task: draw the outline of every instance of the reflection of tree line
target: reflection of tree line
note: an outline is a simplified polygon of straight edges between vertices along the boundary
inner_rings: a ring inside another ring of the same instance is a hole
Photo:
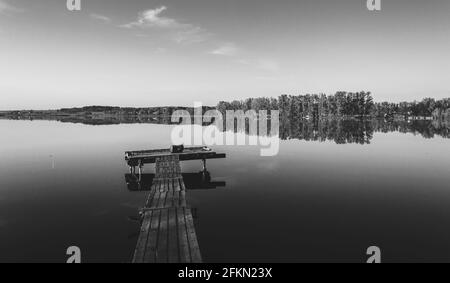
[[[124,117],[106,118],[98,119],[76,118],[70,118],[56,119],[61,122],[72,123],[79,123],[93,125],[102,125],[125,124],[172,124],[171,120],[171,116],[160,116],[148,117],[150,116],[142,117],[134,117],[130,116],[128,117]]]
[[[46,121],[56,121],[64,123],[69,123],[91,125],[107,125],[130,124],[172,124],[171,120],[171,116],[140,117],[127,116],[121,117],[94,118],[92,117],[67,117],[49,116],[27,117],[1,117],[0,115],[0,119],[15,120],[27,120],[31,121],[35,120],[37,121],[41,120]]]
[[[385,133],[395,132],[404,133],[410,133],[416,135],[420,135],[425,138],[433,138],[437,136],[448,138],[450,137],[450,123],[443,121],[427,121],[423,120],[409,121],[388,121],[376,119],[377,120],[361,120],[357,119],[349,120],[344,120],[340,119],[315,121],[307,120],[297,120],[281,119],[280,124],[279,135],[281,140],[291,140],[295,139],[309,141],[317,141],[319,142],[332,141],[338,144],[356,143],[357,144],[369,144],[373,137],[374,133],[378,132]],[[246,127],[246,133],[249,132],[248,127]]]
[[[318,141],[322,142],[329,141],[333,141],[339,144],[353,143],[368,144],[373,136],[374,129],[370,121],[348,120],[332,120],[310,121],[297,121],[292,122],[288,120],[282,122],[280,126],[280,138],[284,140],[295,139],[310,141]]]
[[[364,144],[369,144],[375,132],[389,133],[390,132],[411,133],[415,135],[420,135],[425,138],[432,138],[439,136],[446,138],[450,138],[450,122],[441,120],[428,121],[422,120],[414,120],[410,121],[400,120],[387,121],[383,119],[364,120],[362,119],[322,119],[318,120],[292,119],[282,115],[280,122],[279,135],[282,140],[296,139],[308,141],[333,141],[339,144],[353,143]],[[170,116],[159,116],[157,117],[140,118],[132,117],[123,117],[115,119],[97,119],[75,118],[51,118],[47,117],[28,119],[8,118],[19,120],[53,120],[66,123],[80,123],[90,125],[138,124],[136,123],[151,124],[163,124],[168,125],[173,124]],[[248,124],[245,128],[245,132],[249,133]],[[269,119],[267,129],[271,128]],[[244,129],[239,129],[238,132],[244,131]],[[268,134],[258,133],[260,135],[266,135]]]
[[[435,136],[439,136],[445,138],[450,138],[450,122],[448,121],[437,120],[431,121],[422,121],[413,121],[409,122],[403,121],[387,122],[381,121],[377,121],[377,126],[376,131],[386,133],[390,132],[411,133],[415,135],[420,135],[425,138],[434,138]]]

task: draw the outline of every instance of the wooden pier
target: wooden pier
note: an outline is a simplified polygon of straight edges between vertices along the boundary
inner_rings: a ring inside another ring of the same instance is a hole
[[[180,160],[204,160],[214,158],[225,158],[225,154],[219,154],[202,148],[187,149],[182,153],[172,154],[169,150],[127,152],[125,158],[131,168],[137,162],[140,168],[145,163],[155,163],[155,174],[145,206],[141,211],[142,224],[133,259],[133,263],[201,263],[202,259],[194,225],[192,213],[186,202],[186,189],[181,172]],[[203,169],[206,170],[206,164]]]

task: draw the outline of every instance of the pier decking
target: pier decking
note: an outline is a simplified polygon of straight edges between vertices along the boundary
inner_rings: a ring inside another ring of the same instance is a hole
[[[142,224],[133,259],[133,263],[201,263],[202,259],[196,233],[191,209],[187,206],[186,199],[186,189],[181,172],[180,160],[183,155],[185,159],[188,154],[194,159],[203,159],[207,156],[218,156],[214,151],[203,152],[203,149],[197,148],[195,149],[188,149],[186,153],[172,154],[168,151],[152,151],[130,152],[125,153],[127,162],[131,156],[142,160],[144,155],[149,164],[154,159],[156,172],[145,206],[141,211],[142,219]],[[220,155],[222,159],[226,155]]]

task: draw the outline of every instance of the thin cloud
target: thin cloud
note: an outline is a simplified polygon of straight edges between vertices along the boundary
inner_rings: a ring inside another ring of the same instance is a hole
[[[212,34],[199,27],[194,27],[187,29],[178,31],[174,33],[174,34],[170,36],[173,41],[180,44],[185,44],[200,43],[205,41],[212,36]]]
[[[161,6],[161,7],[144,11],[144,12],[139,13],[137,20],[120,26],[119,27],[131,29],[135,28],[146,29],[155,29],[167,32],[167,37],[171,40],[177,43],[182,44],[198,43],[206,40],[212,35],[208,32],[199,26],[187,23],[183,23],[173,18],[162,15],[168,8],[165,6]]]
[[[233,57],[231,56],[236,56],[239,50],[235,44],[231,43],[227,43],[210,52],[210,54],[215,55]]]
[[[146,28],[169,28],[174,29],[181,28],[190,27],[190,25],[181,23],[174,19],[162,16],[162,13],[167,10],[167,6],[161,6],[161,7],[154,9],[147,10],[140,13],[137,20],[133,22],[125,24],[120,27],[129,28],[137,27]]]
[[[110,23],[111,21],[111,19],[109,17],[99,14],[92,13],[91,15],[90,13],[90,17],[95,20],[104,21],[102,22]]]

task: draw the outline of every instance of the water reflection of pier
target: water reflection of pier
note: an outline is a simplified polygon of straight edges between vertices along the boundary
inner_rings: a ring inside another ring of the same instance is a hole
[[[150,191],[145,206],[141,210],[142,224],[133,259],[134,263],[173,262],[201,262],[202,260],[195,230],[192,209],[186,204],[186,191],[190,189],[210,189],[225,186],[225,182],[212,182],[210,175],[206,168],[206,159],[225,158],[225,154],[218,154],[212,151],[201,148],[189,148],[180,153],[171,153],[167,150],[126,152],[126,160],[130,168],[130,174],[126,174],[125,177],[129,190],[136,191]],[[203,172],[191,174],[182,174],[180,160],[203,160]],[[147,163],[155,163],[155,174],[142,174],[142,167]],[[139,166],[139,173],[137,176],[134,166]]]
[[[226,182],[212,180],[210,172],[206,171],[207,172],[191,173],[183,173],[181,174],[185,184],[186,190],[206,190],[215,189],[226,186]],[[127,186],[128,190],[133,191],[149,191],[152,189],[153,181],[156,175],[154,174],[141,174],[141,179],[139,182],[139,177],[133,174],[125,174],[125,179]]]

